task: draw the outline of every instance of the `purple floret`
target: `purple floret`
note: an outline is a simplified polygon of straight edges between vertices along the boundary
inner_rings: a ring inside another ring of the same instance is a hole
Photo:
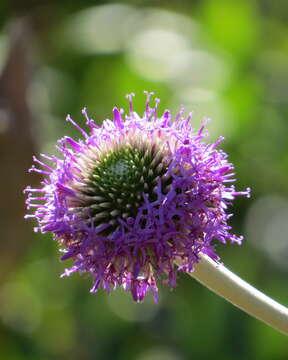
[[[34,157],[34,161],[42,168],[32,167],[31,171],[39,172],[45,176],[40,189],[27,188],[27,209],[35,208],[34,214],[26,216],[37,218],[39,230],[43,233],[52,232],[64,253],[61,260],[74,259],[74,265],[61,276],[67,276],[74,272],[89,273],[94,278],[91,292],[97,292],[100,286],[108,292],[120,285],[131,293],[134,300],[140,302],[150,290],[157,302],[157,282],[161,277],[164,283],[176,287],[176,275],[178,271],[192,272],[201,252],[216,260],[219,259],[212,244],[216,241],[242,244],[242,238],[231,234],[227,221],[232,216],[225,211],[236,195],[249,195],[249,189],[243,192],[236,192],[234,186],[229,185],[233,180],[233,165],[227,161],[227,155],[217,148],[223,137],[212,145],[202,141],[208,134],[205,130],[205,124],[196,132],[191,125],[191,114],[184,119],[182,108],[173,121],[169,111],[165,111],[162,116],[157,116],[158,98],[154,107],[150,106],[151,93],[147,93],[147,101],[144,113],[141,117],[133,110],[132,95],[128,95],[130,111],[124,118],[122,109],[113,108],[113,120],[105,120],[99,128],[83,109],[89,133],[82,129],[68,116],[67,121],[72,123],[81,133],[83,138],[77,141],[67,137],[60,139],[57,149],[63,154],[61,158],[40,154],[49,165]],[[104,182],[106,178],[117,184],[122,175],[127,178],[128,185],[123,181],[124,194],[113,185]],[[181,260],[181,267],[175,266],[175,260]],[[131,195],[132,203],[127,200],[127,194]]]

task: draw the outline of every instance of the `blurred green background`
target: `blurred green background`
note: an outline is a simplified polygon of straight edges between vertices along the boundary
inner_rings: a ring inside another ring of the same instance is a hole
[[[211,141],[223,134],[226,140],[223,146],[236,166],[238,189],[252,188],[252,199],[238,199],[231,210],[235,215],[231,222],[237,234],[244,234],[246,239],[242,246],[218,246],[218,252],[225,264],[241,276],[280,302],[287,304],[288,206],[288,152],[287,144],[288,118],[288,0],[147,1],[88,1],[0,0],[0,155],[1,162],[0,323],[0,359],[11,360],[89,359],[118,360],[255,359],[280,360],[288,358],[287,338],[230,305],[186,275],[179,276],[177,290],[160,287],[160,303],[155,305],[150,297],[142,304],[133,304],[130,295],[121,290],[108,295],[101,291],[95,295],[89,294],[91,279],[75,275],[70,278],[58,278],[68,264],[60,262],[56,244],[50,236],[33,233],[33,222],[24,222],[24,198],[22,191],[25,186],[38,183],[40,178],[25,171],[31,166],[33,153],[55,153],[55,140],[65,135],[79,136],[64,120],[67,113],[82,124],[81,109],[86,105],[90,115],[98,122],[110,117],[114,105],[127,109],[125,93],[136,92],[136,110],[142,112],[145,99],[142,90],[152,90],[161,100],[160,109],[170,108],[175,115],[181,103],[189,111],[193,111],[195,127],[206,117],[214,119],[209,125]]]

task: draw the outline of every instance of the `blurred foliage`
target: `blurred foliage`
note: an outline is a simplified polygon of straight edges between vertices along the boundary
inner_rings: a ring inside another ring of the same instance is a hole
[[[11,45],[11,32],[21,18],[30,29],[30,59],[33,69],[27,93],[27,100],[34,119],[33,131],[37,152],[54,153],[56,139],[65,135],[79,136],[63,119],[68,112],[82,124],[81,109],[86,105],[89,113],[98,123],[110,116],[114,104],[127,109],[126,93],[135,92],[135,108],[141,112],[145,100],[142,90],[152,90],[161,99],[160,110],[170,108],[175,114],[182,103],[188,111],[194,111],[195,127],[204,116],[214,119],[209,125],[212,140],[223,134],[226,138],[224,146],[236,168],[239,188],[252,187],[252,200],[238,200],[234,206],[232,224],[235,231],[247,237],[242,247],[218,245],[218,250],[227,266],[277,300],[287,304],[288,206],[287,96],[288,92],[288,3],[284,0],[232,1],[226,0],[182,1],[128,1],[124,2],[104,1],[17,1],[1,0],[0,5],[0,72],[4,70]],[[130,360],[237,359],[287,360],[288,345],[285,337],[233,307],[187,276],[179,276],[177,290],[160,289],[160,303],[155,305],[149,297],[143,304],[134,304],[129,295],[120,290],[108,295],[101,292],[96,295],[89,294],[90,279],[76,275],[61,280],[59,276],[68,265],[59,262],[56,245],[49,236],[34,234],[30,223],[29,242],[25,243],[26,249],[10,269],[1,267],[3,278],[0,290],[0,338],[1,358],[12,360],[65,359]],[[0,116],[0,135],[4,135],[8,127],[1,111]],[[2,205],[9,206],[5,189],[1,189]],[[24,237],[18,235],[17,242],[23,247]],[[22,184],[18,183],[14,190],[20,193]],[[13,257],[13,247],[4,255]],[[1,242],[10,242],[9,238],[1,236]],[[5,108],[0,94],[0,110]],[[17,167],[17,158],[10,159]],[[17,139],[10,147],[17,145]]]

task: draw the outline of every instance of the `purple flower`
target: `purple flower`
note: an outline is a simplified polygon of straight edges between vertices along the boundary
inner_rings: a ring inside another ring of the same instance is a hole
[[[132,101],[133,94],[129,95],[130,113],[124,117],[121,109],[113,108],[113,120],[105,120],[100,128],[91,120],[84,109],[82,114],[86,117],[89,133],[82,129],[68,116],[67,121],[72,123],[81,133],[83,138],[77,141],[69,137],[61,138],[58,148],[62,155],[61,159],[40,154],[49,165],[34,157],[34,161],[42,168],[31,167],[33,171],[46,175],[39,190],[28,187],[27,208],[35,208],[35,212],[25,217],[35,217],[39,224],[36,230],[53,233],[64,253],[61,260],[74,259],[74,266],[65,270],[63,277],[75,272],[92,274],[94,284],[90,292],[96,292],[100,286],[108,292],[120,285],[131,292],[135,301],[142,301],[150,289],[157,302],[157,280],[162,278],[165,283],[175,288],[177,271],[191,272],[195,263],[199,262],[199,254],[204,253],[215,259],[219,259],[214,250],[213,241],[241,243],[242,238],[231,234],[227,221],[231,215],[226,213],[227,207],[236,195],[249,195],[249,189],[244,192],[236,192],[233,186],[228,185],[233,181],[233,167],[227,160],[227,155],[217,148],[223,137],[211,145],[202,140],[207,136],[204,125],[197,131],[192,130],[190,114],[185,120],[182,108],[173,121],[168,109],[160,117],[157,113],[159,99],[152,108],[149,100],[152,94],[147,92],[147,101],[144,113],[141,117],[133,110]],[[181,260],[182,266],[177,268],[174,260]]]

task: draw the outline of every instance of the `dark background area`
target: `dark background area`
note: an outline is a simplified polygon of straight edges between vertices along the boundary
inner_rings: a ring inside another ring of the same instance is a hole
[[[177,289],[173,291],[161,286],[159,305],[148,297],[143,304],[134,304],[129,295],[121,289],[109,295],[100,291],[96,296],[89,293],[91,280],[79,275],[62,279],[58,278],[68,264],[60,262],[56,243],[49,236],[33,233],[33,222],[24,221],[24,186],[39,183],[40,178],[26,172],[32,163],[32,155],[42,152],[53,155],[57,139],[65,135],[79,136],[64,120],[68,112],[82,125],[81,108],[87,106],[90,116],[99,123],[110,116],[115,105],[128,109],[125,93],[136,92],[135,107],[141,114],[145,100],[143,90],[153,91],[161,100],[160,109],[170,108],[175,115],[181,103],[194,114],[193,121],[196,128],[204,117],[212,118],[209,127],[211,142],[221,135],[226,137],[223,147],[236,167],[238,189],[252,188],[252,199],[237,199],[231,211],[235,214],[231,222],[235,233],[245,235],[243,246],[218,245],[218,252],[226,265],[242,277],[278,301],[287,304],[288,206],[288,153],[287,149],[288,113],[288,2],[283,0],[264,0],[147,1],[17,1],[1,0],[0,5],[0,156],[1,164],[0,189],[1,193],[0,214],[0,358],[10,360],[86,359],[141,360],[231,359],[240,360],[258,359],[277,360],[287,359],[288,346],[286,337],[245,314],[212,293],[187,275],[179,275]]]

